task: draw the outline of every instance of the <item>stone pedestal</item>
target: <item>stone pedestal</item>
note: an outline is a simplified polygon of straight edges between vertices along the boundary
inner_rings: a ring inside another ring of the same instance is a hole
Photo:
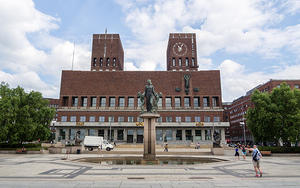
[[[156,118],[159,118],[160,116],[159,114],[149,113],[145,113],[140,115],[140,117],[144,119],[144,151],[143,158],[146,160],[156,160],[155,146],[156,142],[156,131],[155,124]]]

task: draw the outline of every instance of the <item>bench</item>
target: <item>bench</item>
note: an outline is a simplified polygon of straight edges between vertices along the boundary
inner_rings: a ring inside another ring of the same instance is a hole
[[[271,151],[260,151],[263,156],[271,156]]]

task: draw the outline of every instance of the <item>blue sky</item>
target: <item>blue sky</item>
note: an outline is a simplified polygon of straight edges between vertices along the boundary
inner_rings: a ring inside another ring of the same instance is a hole
[[[110,1],[100,0],[48,0],[0,0],[0,21],[1,25],[0,48],[0,81],[8,82],[13,88],[19,85],[28,90],[36,90],[42,92],[44,96],[57,98],[59,94],[61,70],[67,70],[71,69],[73,42],[76,42],[74,70],[89,70],[91,50],[91,39],[93,33],[104,33],[106,27],[109,33],[120,33],[125,55],[125,70],[166,70],[166,51],[168,36],[170,32],[196,32],[199,70],[212,70],[217,69],[221,71],[223,101],[232,101],[254,87],[271,79],[300,79],[300,0],[245,0],[241,1],[231,0],[163,0],[114,0]]]

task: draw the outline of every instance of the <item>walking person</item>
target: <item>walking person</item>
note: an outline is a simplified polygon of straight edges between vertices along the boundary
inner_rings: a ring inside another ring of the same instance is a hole
[[[244,145],[242,145],[242,149],[241,147],[243,159],[246,160],[246,149]]]
[[[252,151],[252,160],[254,168],[256,175],[256,177],[262,177],[262,171],[260,167],[260,160],[262,157],[262,156],[256,145],[254,145],[253,148],[249,149]],[[260,174],[258,176],[258,170]]]
[[[239,148],[240,147],[236,146],[235,151],[235,155],[236,159],[240,160],[238,159],[240,159],[239,156]]]
[[[164,146],[164,151],[167,152],[168,152],[168,146],[167,142]]]

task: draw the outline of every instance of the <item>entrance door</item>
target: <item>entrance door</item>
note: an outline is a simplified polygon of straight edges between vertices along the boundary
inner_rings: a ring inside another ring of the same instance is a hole
[[[133,135],[134,131],[132,130],[128,130],[127,133],[127,143],[133,143]]]
[[[138,129],[137,132],[137,143],[143,143],[144,135],[143,137],[144,130],[142,129]]]

